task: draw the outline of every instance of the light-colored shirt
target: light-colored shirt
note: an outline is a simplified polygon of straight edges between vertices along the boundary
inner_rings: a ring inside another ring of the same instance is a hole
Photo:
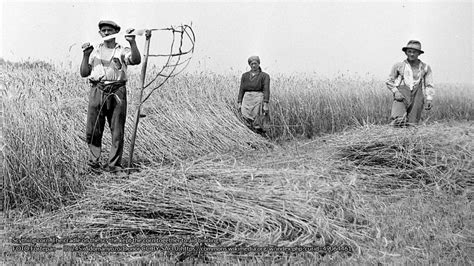
[[[388,79],[386,82],[387,87],[394,93],[398,91],[397,87],[401,85],[402,81],[412,90],[415,86],[421,83],[425,96],[427,100],[432,100],[435,94],[433,83],[433,77],[431,67],[427,64],[421,61],[417,69],[412,69],[409,63],[405,59],[405,61],[397,63],[393,66]]]
[[[118,81],[127,81],[127,66],[131,64],[130,60],[131,56],[131,49],[127,47],[124,47],[117,43],[115,48],[109,48],[105,47],[104,43],[101,43],[98,48],[94,50],[91,54],[89,60],[89,64],[93,67],[90,75],[90,79],[97,81],[103,81],[107,83]]]

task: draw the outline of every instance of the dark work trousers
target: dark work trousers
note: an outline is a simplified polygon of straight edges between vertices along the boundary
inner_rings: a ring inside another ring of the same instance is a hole
[[[126,117],[126,113],[127,103],[125,82],[115,84],[105,85],[101,83],[92,85],[89,96],[86,136],[88,145],[90,149],[90,163],[98,163],[100,158],[101,152],[102,139],[106,118],[112,134],[112,140],[108,164],[109,167],[121,166],[121,162],[124,144],[124,132]]]
[[[423,109],[424,101],[424,97],[421,85],[421,83],[416,84],[413,89],[414,90],[410,90],[408,86],[404,85],[399,86],[398,89],[404,97],[404,101],[398,101],[394,100],[392,107],[391,116],[393,120],[394,118],[393,125],[397,126],[408,125],[414,125],[418,124],[421,118],[421,114]]]

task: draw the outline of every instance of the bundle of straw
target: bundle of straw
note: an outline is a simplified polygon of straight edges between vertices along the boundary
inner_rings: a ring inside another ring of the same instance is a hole
[[[64,234],[85,237],[105,237],[151,235],[163,237],[170,236],[191,236],[219,240],[221,245],[247,245],[254,246],[277,245],[282,246],[343,244],[350,245],[356,250],[360,249],[359,244],[373,233],[368,221],[361,211],[363,204],[354,200],[361,197],[339,181],[321,182],[321,176],[311,171],[306,172],[290,170],[282,171],[264,168],[253,168],[235,166],[229,161],[205,161],[177,168],[150,168],[124,179],[111,176],[101,176],[101,182],[92,184],[81,201],[60,211],[41,219],[43,224],[52,224],[59,221],[66,222],[71,227]],[[23,233],[32,236],[46,233],[45,228],[40,226]]]
[[[433,186],[439,189],[445,189],[455,192],[462,192],[466,188],[472,187],[474,174],[472,166],[472,157],[473,142],[469,135],[469,129],[461,130],[457,126],[449,128],[444,125],[435,125],[431,127],[418,127],[410,129],[398,129],[387,127],[367,127],[362,135],[360,131],[356,136],[344,135],[349,144],[339,145],[339,156],[350,163],[351,167],[366,175],[374,185],[378,189],[387,188],[389,194],[393,189],[422,188],[426,186]]]

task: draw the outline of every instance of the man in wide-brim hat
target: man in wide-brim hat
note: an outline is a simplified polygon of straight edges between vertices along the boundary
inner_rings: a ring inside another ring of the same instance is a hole
[[[420,122],[423,106],[427,110],[432,109],[432,102],[434,95],[434,91],[432,73],[431,67],[427,64],[421,61],[418,57],[425,52],[421,49],[421,43],[416,40],[410,40],[406,46],[401,49],[407,57],[403,62],[397,63],[393,66],[386,84],[388,88],[392,91],[394,98],[391,111],[392,125],[396,126],[415,125]]]
[[[134,29],[128,29],[125,38],[129,43],[130,47],[123,46],[115,41],[115,34],[119,32],[121,28],[116,22],[109,20],[101,20],[98,24],[99,30],[99,34],[103,39],[103,43],[100,43],[96,49],[89,43],[83,44],[83,57],[80,69],[80,73],[82,77],[88,77],[90,82],[91,88],[89,94],[89,99],[86,130],[86,138],[90,151],[90,155],[89,164],[91,168],[101,168],[100,161],[102,138],[105,122],[107,119],[112,135],[112,140],[109,157],[106,169],[110,171],[116,171],[121,169],[121,162],[124,144],[124,132],[126,116],[127,102],[126,92],[127,72],[127,66],[132,65],[138,65],[141,61],[141,57],[135,40],[135,36],[130,34]]]

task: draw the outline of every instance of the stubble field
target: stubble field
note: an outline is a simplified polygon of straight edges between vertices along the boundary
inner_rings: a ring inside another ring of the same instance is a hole
[[[147,116],[140,123],[134,158],[140,170],[129,175],[91,174],[86,167],[88,148],[84,141],[88,85],[77,73],[70,73],[42,63],[5,64],[1,64],[2,107],[2,124],[5,224],[3,262],[76,263],[99,262],[159,263],[170,262],[231,263],[307,263],[323,262],[362,263],[414,263],[473,264],[472,192],[474,172],[472,165],[474,88],[470,85],[438,84],[434,110],[424,113],[422,126],[406,129],[393,129],[388,126],[391,95],[382,81],[345,76],[329,79],[306,75],[271,75],[271,128],[267,140],[246,129],[237,114],[236,103],[240,73],[225,76],[212,73],[183,74],[171,80],[146,103],[143,111]],[[133,77],[127,87],[129,104],[124,159],[128,155],[138,77]],[[88,238],[95,248],[120,247],[122,252],[66,252],[65,247],[80,249]],[[53,252],[12,251],[17,246],[55,247]],[[77,240],[59,246],[51,241],[33,244],[41,239],[72,239]],[[174,239],[175,243],[135,243],[142,239]],[[104,132],[104,158],[108,157],[109,129]],[[23,245],[11,243],[20,238]],[[147,251],[146,246],[161,250]],[[317,246],[327,250],[313,251]],[[214,247],[227,251],[212,251]]]

